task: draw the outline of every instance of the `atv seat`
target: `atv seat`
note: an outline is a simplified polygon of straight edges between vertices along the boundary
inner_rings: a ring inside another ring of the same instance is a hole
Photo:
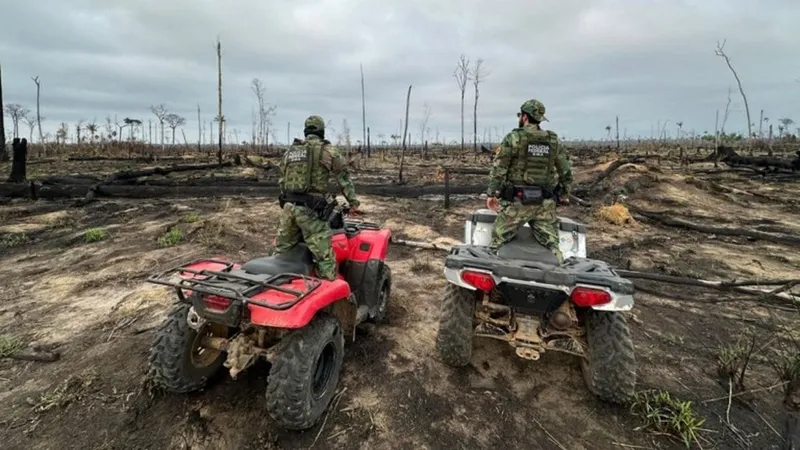
[[[244,264],[240,269],[253,274],[276,275],[282,273],[292,273],[310,276],[313,266],[313,259],[310,251],[305,243],[300,242],[293,247],[287,252],[282,254],[254,259]]]
[[[497,252],[497,256],[503,259],[512,259],[537,262],[559,266],[559,261],[555,254],[537,241],[534,237],[531,228],[527,227],[520,227],[513,239],[500,247]]]

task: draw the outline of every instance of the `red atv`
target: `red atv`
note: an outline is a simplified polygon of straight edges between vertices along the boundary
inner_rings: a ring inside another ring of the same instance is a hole
[[[156,384],[173,393],[185,393],[200,389],[224,365],[233,379],[260,357],[271,363],[266,394],[266,408],[271,417],[283,427],[297,430],[311,428],[327,408],[337,387],[343,360],[344,342],[355,340],[355,326],[367,320],[377,323],[385,322],[391,287],[391,272],[385,261],[392,231],[371,223],[343,219],[349,208],[336,207],[332,216],[333,244],[338,270],[337,280],[329,281],[314,277],[312,256],[305,243],[300,243],[284,254],[259,258],[240,264],[214,259],[204,259],[149,277],[148,282],[174,287],[180,302],[176,304],[157,333],[149,354],[150,372]]]

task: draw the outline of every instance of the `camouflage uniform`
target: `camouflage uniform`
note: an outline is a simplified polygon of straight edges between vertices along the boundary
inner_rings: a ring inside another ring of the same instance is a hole
[[[506,135],[496,153],[490,173],[487,192],[489,196],[498,197],[501,208],[496,219],[490,248],[496,251],[500,246],[513,238],[519,228],[528,222],[537,241],[551,250],[561,262],[563,258],[559,249],[558,224],[555,199],[545,199],[542,204],[522,205],[519,200],[509,201],[501,198],[502,190],[509,186],[538,186],[555,191],[558,196],[568,198],[570,185],[572,181],[571,164],[564,149],[560,146],[556,132],[542,130],[538,124],[529,123],[524,125],[520,124],[520,128],[516,128]],[[528,100],[521,107],[521,113],[527,113],[537,122],[546,121],[544,104],[536,100]]]
[[[296,139],[290,148],[284,154],[281,162],[279,183],[282,193],[308,194],[318,198],[324,198],[330,175],[334,175],[350,205],[356,207],[360,205],[346,167],[346,162],[337,149],[324,139],[324,120],[318,116],[310,116],[305,122],[305,141]],[[276,253],[286,252],[303,239],[312,253],[318,277],[330,280],[336,279],[335,258],[331,243],[332,231],[328,221],[320,218],[317,212],[306,206],[288,202],[284,204],[276,246]]]

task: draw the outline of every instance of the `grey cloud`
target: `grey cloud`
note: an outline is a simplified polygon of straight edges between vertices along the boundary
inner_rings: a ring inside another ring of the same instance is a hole
[[[622,0],[570,0],[546,4],[521,0],[478,1],[366,0],[196,2],[187,0],[146,0],[122,3],[93,0],[41,0],[26,2],[1,0],[4,22],[0,43],[6,101],[35,105],[35,87],[29,77],[39,75],[43,86],[42,109],[46,129],[53,132],[59,123],[117,115],[152,120],[148,105],[160,103],[187,117],[187,136],[196,136],[196,108],[199,103],[207,123],[216,111],[216,62],[212,43],[219,33],[223,48],[224,114],[242,139],[250,134],[250,116],[255,102],[249,83],[256,76],[265,82],[268,103],[278,105],[274,123],[279,139],[284,140],[287,121],[298,134],[305,116],[320,113],[338,129],[346,118],[354,140],[362,136],[359,64],[363,64],[366,79],[368,124],[374,136],[395,134],[403,119],[406,88],[413,84],[410,131],[416,140],[424,102],[431,106],[430,128],[450,140],[459,138],[459,93],[452,73],[460,53],[484,59],[489,75],[481,87],[478,132],[505,133],[516,123],[515,113],[524,99],[535,97],[547,104],[550,127],[567,138],[602,137],[617,113],[629,136],[648,136],[655,123],[684,121],[684,130],[713,130],[715,110],[724,109],[728,87],[735,88],[728,129],[745,130],[746,124],[735,82],[722,61],[712,53],[717,40],[728,38],[727,47],[748,91],[753,122],[762,108],[771,118],[798,115],[800,60],[796,59],[800,14],[795,0],[776,0],[758,3],[745,0],[644,1]],[[467,134],[470,138],[473,88],[469,84],[465,103]]]

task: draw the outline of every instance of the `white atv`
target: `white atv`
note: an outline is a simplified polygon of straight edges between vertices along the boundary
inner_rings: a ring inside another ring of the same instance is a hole
[[[521,227],[513,240],[501,247],[495,255],[488,249],[496,213],[488,209],[480,209],[468,215],[465,226],[465,244],[455,246],[446,258],[444,274],[448,281],[443,298],[437,341],[437,350],[442,360],[452,366],[465,366],[471,362],[473,336],[498,339],[509,343],[520,357],[536,361],[547,350],[566,352],[581,358],[583,375],[589,390],[600,399],[617,403],[626,403],[634,393],[636,378],[634,349],[627,323],[621,312],[633,308],[634,285],[629,280],[619,277],[606,262],[586,258],[586,226],[567,218],[559,218],[560,249],[564,257],[564,264],[559,264],[554,254],[536,241],[529,226]]]

